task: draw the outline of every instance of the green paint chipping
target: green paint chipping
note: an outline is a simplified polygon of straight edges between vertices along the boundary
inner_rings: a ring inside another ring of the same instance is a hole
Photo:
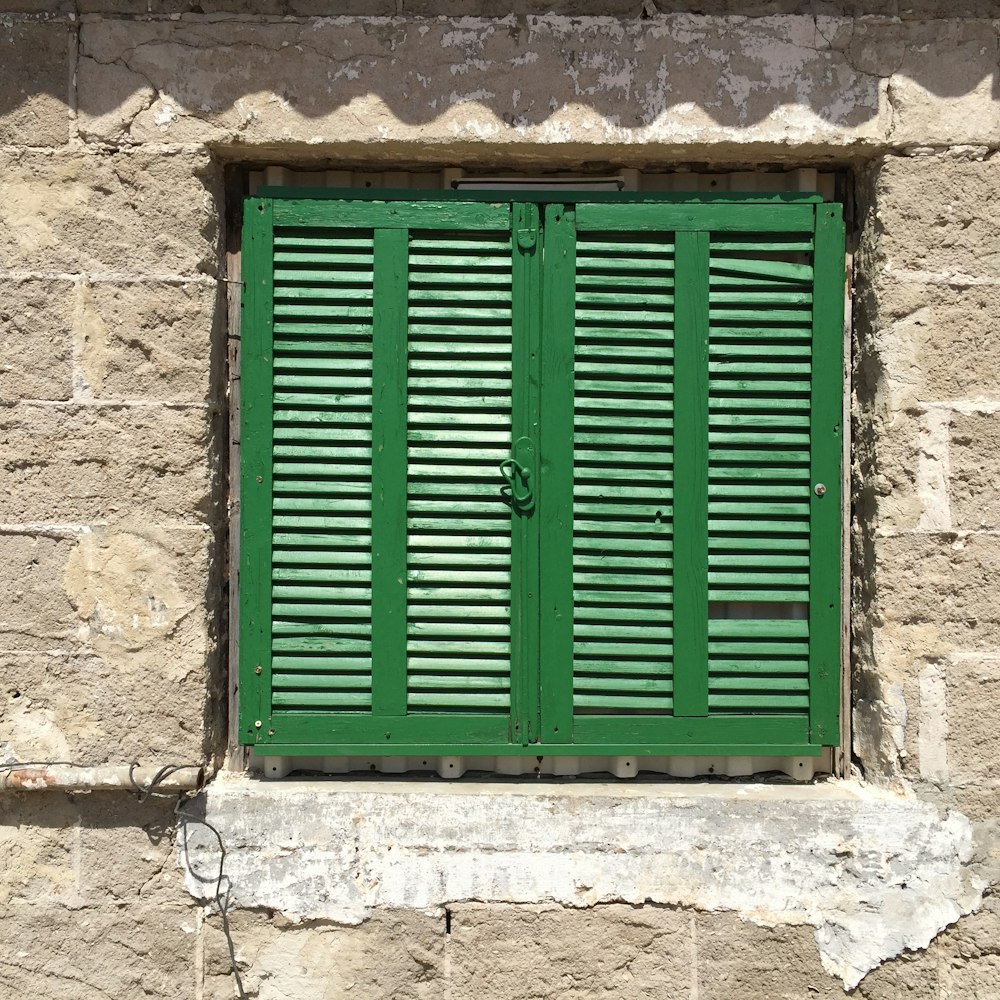
[[[242,742],[280,754],[814,754],[837,742],[839,725],[842,353],[844,236],[839,207],[811,198],[691,200],[650,197],[499,200],[485,196],[433,198],[269,190],[245,209],[241,435],[240,730]]]

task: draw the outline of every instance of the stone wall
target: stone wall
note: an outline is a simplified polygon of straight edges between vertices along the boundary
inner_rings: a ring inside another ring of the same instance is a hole
[[[691,15],[680,2],[625,0],[496,4],[461,0],[140,2],[0,0],[0,552],[8,573],[0,593],[0,759],[110,763],[222,762],[225,758],[227,497],[226,167],[267,164],[395,170],[456,165],[494,169],[840,169],[852,178],[855,253],[852,560],[854,797],[863,811],[885,794],[939,819],[924,828],[930,858],[954,830],[942,863],[957,885],[934,896],[943,914],[921,944],[886,947],[872,963],[856,957],[858,997],[967,1000],[1000,997],[1000,911],[987,885],[1000,878],[1000,735],[1000,502],[1000,11],[994,1],[713,0]],[[236,821],[258,811],[228,811],[232,787],[221,781],[195,804],[228,834],[245,890],[231,925],[248,993],[262,997],[589,996],[774,998],[841,995],[851,975],[830,976],[840,911],[810,916],[802,898],[741,902],[736,868],[709,899],[706,879],[673,886],[670,867],[647,896],[620,880],[596,895],[562,898],[545,879],[548,854],[529,846],[515,856],[539,877],[525,893],[495,879],[472,892],[403,906],[373,876],[382,855],[343,868],[363,886],[360,923],[282,910],[288,894],[246,860],[259,845]],[[12,994],[43,997],[229,997],[234,990],[218,916],[183,870],[171,800],[53,793],[0,794],[0,831],[8,864],[0,877],[0,987]],[[836,883],[862,855],[874,866],[863,877],[898,890],[878,916],[891,929],[912,919],[903,901],[912,872],[864,832],[845,846],[831,837],[829,806],[818,798],[787,858],[790,872],[819,856]],[[339,784],[357,814],[407,821],[390,795],[375,804]],[[455,848],[429,843],[445,886]],[[582,879],[607,874],[607,859],[587,854]],[[572,807],[555,791],[545,807],[558,816]],[[746,851],[769,850],[768,823]]]

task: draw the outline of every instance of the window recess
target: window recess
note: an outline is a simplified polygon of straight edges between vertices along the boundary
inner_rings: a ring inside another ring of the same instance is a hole
[[[839,206],[809,195],[695,196],[545,192],[382,194],[266,188],[245,203],[243,262],[239,740],[268,756],[815,756],[838,742],[844,236]]]

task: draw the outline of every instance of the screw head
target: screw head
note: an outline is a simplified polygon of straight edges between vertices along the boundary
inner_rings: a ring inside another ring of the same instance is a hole
[[[817,496],[821,497],[825,495],[827,489],[824,483],[819,483],[814,487],[814,491]]]

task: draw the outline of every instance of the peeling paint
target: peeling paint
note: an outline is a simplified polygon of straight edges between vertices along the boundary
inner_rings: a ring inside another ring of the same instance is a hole
[[[222,834],[233,906],[276,909],[292,920],[322,919],[355,925],[382,908],[428,909],[460,901],[546,903],[582,908],[609,902],[669,904],[709,911],[731,911],[759,925],[811,925],[824,967],[851,989],[874,967],[905,950],[922,949],[945,927],[980,904],[987,881],[969,864],[973,854],[972,828],[965,817],[955,812],[943,817],[929,804],[852,784],[831,783],[811,787],[687,785],[619,788],[584,784],[545,788],[534,786],[466,786],[293,783],[268,785],[242,777],[213,783],[199,800],[208,819]],[[215,838],[192,824],[180,853],[189,893],[203,900],[211,889],[203,874],[218,870]]]

